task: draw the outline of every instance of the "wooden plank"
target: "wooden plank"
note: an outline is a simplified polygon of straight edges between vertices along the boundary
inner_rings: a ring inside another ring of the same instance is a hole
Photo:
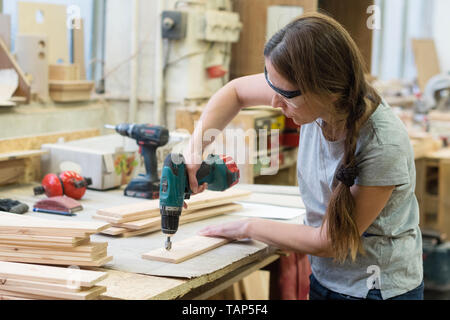
[[[85,56],[85,52],[84,29],[84,20],[80,18],[79,23],[79,28],[72,29],[73,33],[73,54],[74,64],[79,65],[79,79],[84,80],[86,79]]]
[[[97,256],[102,253],[106,253],[107,247],[107,243],[103,244],[100,246],[88,245],[70,248],[57,249],[45,248],[34,247],[15,245],[11,245],[0,243],[0,254],[6,252],[23,253],[59,256],[59,255],[73,257],[84,257],[91,258]]]
[[[89,238],[85,237],[84,238],[68,237],[59,237],[45,236],[23,235],[0,235],[0,243],[3,243],[3,241],[17,241],[34,243],[37,242],[42,242],[56,244],[68,244],[74,246],[83,244],[87,244],[89,242]]]
[[[159,216],[154,218],[146,219],[141,222],[139,221],[135,221],[123,224],[118,224],[113,230],[109,230],[106,234],[111,235],[121,235],[125,237],[129,237],[153,232],[161,230],[161,220]],[[233,204],[224,205],[211,208],[198,210],[186,215],[181,214],[179,224],[180,225],[187,223],[201,220],[213,217],[219,215],[235,211],[242,209],[241,205],[231,203]]]
[[[28,257],[18,257],[4,256],[0,255],[0,260],[8,262],[17,262],[28,263],[45,264],[58,265],[69,266],[73,265],[91,267],[99,267],[104,265],[112,260],[114,258],[111,256],[109,256],[95,260],[89,261],[82,261],[75,259],[71,260],[53,259],[43,259]]]
[[[142,255],[142,258],[145,259],[165,262],[172,263],[180,263],[187,260],[204,253],[226,244],[230,242],[230,239],[208,237],[198,236],[194,236],[194,237],[186,239],[185,240],[173,243],[172,248],[169,252],[164,248],[157,249],[149,252]]]
[[[125,228],[111,227],[107,229],[106,229],[101,232],[103,234],[109,235],[113,235],[113,236],[122,234],[128,230]]]
[[[2,14],[0,12],[0,39],[2,39],[5,44],[5,45],[11,52],[11,17],[10,15]]]
[[[3,285],[1,287],[3,291],[15,292],[24,293],[29,293],[43,296],[74,300],[92,300],[98,297],[102,293],[106,292],[106,287],[99,287],[101,286],[94,287],[84,291],[76,292],[72,292],[56,291],[44,289],[37,288]]]
[[[56,132],[40,135],[34,135],[1,139],[0,140],[0,153],[3,153],[17,151],[36,150],[40,149],[43,144],[55,143],[61,140],[66,142],[75,140],[88,138],[100,135],[100,129],[85,129],[87,130],[65,131]]]
[[[79,292],[83,290],[87,290],[89,288],[77,286],[74,281],[73,286],[71,283],[61,284],[54,284],[43,282],[39,282],[23,280],[9,279],[2,279],[0,276],[0,291],[3,285],[7,285],[15,287],[26,287],[33,288],[50,290],[54,291],[73,292]]]
[[[49,98],[48,71],[48,38],[44,35],[40,35],[20,34],[16,37],[15,44],[15,48],[17,61],[21,68],[26,74],[31,76],[31,94],[38,94],[40,98],[46,100]]]
[[[15,231],[19,234],[21,233],[28,234],[34,234],[51,235],[57,233],[66,234],[69,236],[73,234],[94,233],[98,233],[110,226],[108,223],[104,223],[91,221],[73,221],[51,220],[24,215],[20,215],[4,212],[0,212],[0,233],[10,233]]]
[[[204,208],[232,202],[237,200],[246,198],[250,196],[251,192],[245,190],[235,189],[231,188],[222,192],[206,191],[202,193],[194,195],[187,201],[188,209],[184,211],[198,210]],[[100,209],[97,211],[97,215],[104,215],[112,217],[121,218],[139,217],[141,215],[148,215],[152,214],[156,217],[160,214],[159,209],[159,200],[149,200],[147,201],[143,201],[135,204],[118,206],[110,208]]]
[[[40,3],[18,2],[18,9],[18,32],[20,34],[43,34],[47,35],[49,44],[48,57],[49,55],[49,63],[69,62],[69,54],[68,37],[66,23],[66,6],[53,4]],[[42,21],[38,21],[40,16]]]
[[[142,219],[154,218],[160,215],[160,213],[159,212],[155,212],[147,214],[143,214],[138,216],[134,216],[122,218],[118,218],[105,215],[98,214],[98,211],[96,215],[95,213],[92,217],[94,219],[100,220],[108,222],[112,224],[118,224],[137,221],[144,220]]]
[[[25,174],[25,163],[24,159],[18,159],[20,160],[2,161],[0,163],[0,185],[5,185],[15,183],[19,181]]]
[[[50,252],[46,252],[38,251],[29,253],[24,251],[19,252],[12,250],[6,250],[0,249],[0,256],[14,258],[18,261],[22,258],[28,258],[33,259],[44,260],[51,264],[51,261],[55,260],[66,261],[71,261],[88,262],[95,261],[102,258],[106,257],[107,254],[106,249],[94,255],[82,253],[75,253],[72,255],[68,254],[65,252],[59,255],[54,254]]]
[[[0,161],[7,161],[19,159],[24,159],[32,157],[39,157],[44,154],[50,153],[46,150],[30,150],[28,151],[18,151],[5,153],[1,153],[0,156]]]
[[[79,80],[80,78],[80,73],[79,66],[75,64],[51,64],[53,65],[49,65],[49,79],[50,81],[57,80],[62,80],[66,81],[73,80]]]
[[[24,293],[12,292],[8,291],[0,290],[0,295],[5,296],[12,296],[15,298],[19,299],[36,300],[61,300],[63,299],[52,297],[54,298],[48,297],[35,295]]]
[[[428,82],[432,77],[441,73],[441,70],[435,44],[434,39],[412,39],[412,43],[416,66],[417,70],[417,74],[419,86],[423,92],[425,89]]]
[[[4,43],[2,39],[0,39],[0,69],[13,69],[17,72],[19,79],[19,85],[17,89],[14,94],[14,96],[20,96],[26,98],[25,102],[29,104],[31,93],[31,87],[30,83],[26,77],[24,73]]]
[[[24,280],[38,282],[43,282],[55,284],[67,284],[68,279],[70,280],[76,279],[81,287],[91,287],[106,278],[107,274],[104,272],[56,267],[37,265],[33,265],[22,263],[16,263],[0,261],[0,277],[3,279],[9,279]]]

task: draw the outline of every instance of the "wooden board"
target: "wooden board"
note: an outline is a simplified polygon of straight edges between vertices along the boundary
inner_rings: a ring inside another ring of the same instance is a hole
[[[161,220],[159,216],[154,218],[147,219],[140,221],[135,221],[123,224],[119,224],[102,232],[102,233],[110,235],[121,235],[125,237],[129,237],[153,232],[161,230]],[[229,204],[195,211],[189,214],[182,214],[180,217],[179,225],[187,223],[201,220],[217,216],[223,214],[240,210],[242,206],[238,204],[231,203]]]
[[[16,55],[17,61],[24,73],[31,76],[31,94],[38,94],[40,98],[47,100],[49,96],[48,75],[48,41],[46,35],[22,35],[17,35],[15,42]]]
[[[80,78],[80,73],[79,66],[76,64],[52,64],[50,65],[49,66],[49,80],[52,81],[57,80],[68,81],[79,80]]]
[[[39,157],[44,154],[48,154],[50,152],[46,150],[30,150],[28,151],[20,151],[4,153],[0,153],[0,161],[7,161],[19,159],[24,159],[34,157]]]
[[[79,292],[83,290],[87,290],[87,288],[74,285],[72,286],[67,284],[54,284],[43,282],[39,282],[23,280],[9,279],[2,279],[0,276],[0,291],[3,285],[7,285],[15,287],[24,287],[42,289],[50,290],[54,291],[73,292]]]
[[[176,242],[172,244],[172,249],[168,251],[164,248],[157,249],[144,254],[142,256],[143,259],[153,260],[172,263],[180,263],[187,260],[211,250],[226,244],[230,242],[229,239],[198,236],[194,236],[194,237],[186,239],[182,241]]]
[[[76,28],[72,29],[73,42],[72,46],[73,50],[73,59],[74,64],[78,65],[79,69],[79,79],[84,80],[86,79],[85,57],[85,53],[84,30],[84,20],[80,18],[79,24],[80,22],[80,28]]]
[[[17,89],[14,94],[14,96],[20,96],[25,98],[25,102],[29,104],[31,93],[31,87],[30,83],[26,77],[24,73],[11,54],[9,50],[4,43],[2,39],[0,39],[0,69],[13,69],[17,72],[19,79],[19,85]]]
[[[251,192],[244,190],[235,189],[231,188],[223,192],[206,191],[200,194],[194,195],[187,201],[188,209],[184,211],[193,210],[198,210],[204,208],[232,202],[241,199],[249,197]],[[118,206],[110,208],[101,209],[97,211],[97,215],[102,215],[119,218],[139,217],[141,215],[154,215],[155,217],[159,215],[159,200],[150,200],[144,201],[135,204]]]
[[[40,242],[50,243],[55,245],[60,244],[66,244],[71,246],[75,246],[89,243],[89,238],[85,237],[84,238],[70,237],[61,237],[45,236],[23,235],[0,235],[0,243],[3,243],[5,241],[29,242],[31,243]]]
[[[20,160],[2,161],[0,163],[0,185],[5,185],[15,183],[24,177],[25,173],[25,169],[26,165],[24,159],[18,159]]]
[[[57,267],[37,265],[33,265],[22,263],[16,263],[0,261],[0,277],[3,279],[10,279],[49,283],[66,285],[69,280],[76,278],[81,287],[91,287],[106,278],[107,274],[104,272],[85,270],[72,269]]]
[[[106,288],[101,286],[91,288],[87,290],[78,292],[73,292],[55,291],[46,289],[27,287],[23,287],[6,285],[2,285],[0,288],[4,291],[23,293],[27,294],[28,293],[44,296],[51,297],[74,300],[91,300],[96,298],[102,293],[106,292]]]
[[[434,39],[412,39],[412,43],[416,66],[417,70],[417,74],[419,86],[423,92],[424,91],[428,82],[432,77],[441,73],[439,61],[435,44]]]
[[[19,34],[43,34],[48,37],[49,47],[48,53],[49,59],[49,63],[69,62],[69,56],[68,35],[66,23],[66,5],[60,5],[40,3],[18,2],[18,31]],[[41,13],[42,17],[42,21],[37,21]]]
[[[10,49],[11,51],[11,16],[9,15],[1,14],[0,12],[0,39],[2,39],[9,51]]]
[[[114,258],[111,256],[109,256],[95,260],[89,261],[79,260],[75,258],[71,260],[61,259],[61,257],[45,257],[41,258],[35,257],[37,258],[31,257],[20,257],[2,256],[0,253],[0,260],[10,262],[34,263],[37,264],[45,264],[58,265],[69,266],[73,265],[91,267],[99,267],[104,265],[112,260]]]
[[[0,233],[7,234],[15,231],[19,234],[51,235],[56,234],[64,235],[65,232],[69,236],[73,234],[82,234],[80,235],[87,234],[98,233],[106,229],[110,226],[108,223],[104,223],[91,221],[73,221],[51,220],[28,216],[29,215],[22,215],[20,216],[15,214],[4,212],[0,212]]]
[[[39,150],[43,144],[57,143],[59,140],[63,140],[66,142],[75,140],[88,138],[100,135],[100,129],[85,129],[87,130],[68,131],[54,132],[46,134],[40,135],[34,135],[10,138],[0,139],[0,153],[3,153],[16,151]]]

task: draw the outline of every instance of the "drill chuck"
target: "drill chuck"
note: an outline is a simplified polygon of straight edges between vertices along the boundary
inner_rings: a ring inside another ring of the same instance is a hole
[[[163,233],[165,234],[172,235],[176,233],[178,229],[179,223],[179,218],[181,214],[182,208],[178,207],[175,207],[161,206],[160,209],[163,214],[161,214],[161,228]]]

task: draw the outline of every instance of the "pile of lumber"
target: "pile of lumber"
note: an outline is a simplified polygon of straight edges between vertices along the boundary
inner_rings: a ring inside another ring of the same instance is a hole
[[[103,272],[66,268],[46,266],[7,262],[0,261],[0,300],[91,300],[96,299],[106,291],[106,287],[94,285],[107,277],[107,273]]]
[[[55,265],[101,266],[112,260],[112,256],[107,256],[107,242],[90,242],[90,234],[98,233],[110,227],[108,223],[103,223],[90,221],[86,222],[76,221],[49,220],[27,215],[23,216],[4,212],[0,212],[0,261],[46,264]]]
[[[98,210],[96,215],[92,218],[105,221],[111,223],[112,227],[100,232],[104,234],[116,236],[128,237],[145,234],[161,230],[161,223],[159,205],[159,200],[147,200],[130,205],[126,205],[103,209]],[[200,220],[240,210],[243,207],[233,201],[245,199],[251,195],[250,191],[235,189],[229,189],[223,192],[218,192],[208,191],[192,196],[190,200],[186,200],[189,209],[183,209],[180,219],[180,225],[183,224]]]

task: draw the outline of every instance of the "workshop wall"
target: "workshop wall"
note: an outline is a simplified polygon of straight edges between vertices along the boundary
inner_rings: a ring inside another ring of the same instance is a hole
[[[450,71],[450,45],[448,32],[450,29],[450,21],[449,17],[450,9],[450,1],[446,0],[434,0],[435,2],[434,10],[433,29],[433,33],[436,45],[441,66],[441,71],[444,72]]]

